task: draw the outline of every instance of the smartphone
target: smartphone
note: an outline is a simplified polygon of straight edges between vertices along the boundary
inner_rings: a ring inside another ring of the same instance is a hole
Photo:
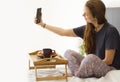
[[[37,20],[36,19],[36,24],[39,23],[40,23],[40,18],[41,20],[40,16],[41,18],[41,12],[42,8],[37,8],[36,18]]]

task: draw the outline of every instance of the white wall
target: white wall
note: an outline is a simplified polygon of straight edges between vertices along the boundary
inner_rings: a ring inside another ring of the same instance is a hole
[[[106,7],[120,7],[120,0],[101,0],[105,3]]]
[[[74,38],[62,37],[55,34],[44,29],[43,29],[39,26],[33,23],[33,19],[36,14],[36,10],[38,7],[42,7],[43,19],[45,23],[56,26],[67,29],[67,28],[71,28],[79,26],[85,24],[84,18],[82,16],[83,6],[83,2],[82,4],[79,0],[73,1],[75,0],[45,0],[47,1],[41,0],[38,0],[34,1],[28,1],[31,2],[26,5],[28,12],[27,11],[28,16],[27,16],[29,20],[27,20],[28,22],[27,21],[29,28],[29,32],[28,30],[29,36],[33,36],[29,38],[29,48],[28,46],[29,51],[31,51],[37,49],[41,49],[45,47],[49,47],[54,49],[58,52],[62,54],[63,54],[66,49],[70,48],[76,50],[77,46],[76,47],[78,39]]]
[[[1,54],[0,61],[1,68],[0,73],[2,75],[2,79],[1,77],[0,80],[5,82],[9,81],[15,82],[19,81],[23,82],[27,82],[26,79],[27,81],[28,56],[29,58],[28,53],[30,52],[38,49],[42,49],[44,47],[50,47],[57,50],[59,53],[63,54],[64,51],[69,48],[78,51],[77,48],[79,42],[78,40],[80,39],[76,38],[73,38],[63,37],[56,35],[53,33],[41,28],[42,27],[38,26],[33,22],[35,14],[36,14],[36,8],[38,7],[42,7],[43,9],[43,19],[46,23],[64,28],[70,28],[77,27],[77,26],[85,24],[84,18],[82,16],[83,9],[85,0],[5,0],[0,2],[0,11],[1,9],[0,16],[0,29],[1,27],[0,34],[0,39],[1,37],[0,46],[1,44],[0,49],[1,49],[0,54]],[[112,1],[105,0],[105,4],[109,7],[112,6],[114,7],[119,6],[120,1],[116,0],[110,0]]]

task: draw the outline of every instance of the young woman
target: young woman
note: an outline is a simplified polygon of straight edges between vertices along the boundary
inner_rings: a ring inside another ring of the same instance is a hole
[[[80,54],[72,50],[68,50],[65,52],[65,56],[68,60],[69,61],[68,66],[71,71],[71,73],[75,76],[83,78],[90,77],[98,77],[105,76],[109,71],[117,69],[120,69],[120,36],[116,28],[107,22],[106,18],[105,17],[105,13],[106,9],[104,3],[100,0],[88,0],[85,5],[84,12],[84,14],[83,15],[86,21],[86,25],[71,29],[64,29],[46,24],[41,20],[41,22],[37,24],[39,25],[46,29],[51,31],[62,36],[78,37],[83,38],[84,42],[85,52],[86,50],[87,56],[85,57],[81,56]]]

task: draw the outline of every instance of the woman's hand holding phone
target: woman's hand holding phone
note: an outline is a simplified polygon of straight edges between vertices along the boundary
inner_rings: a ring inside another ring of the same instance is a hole
[[[36,16],[34,22],[39,25],[43,27],[44,25],[43,21],[42,20],[42,11],[41,13],[42,9],[43,8],[37,8],[37,11]]]

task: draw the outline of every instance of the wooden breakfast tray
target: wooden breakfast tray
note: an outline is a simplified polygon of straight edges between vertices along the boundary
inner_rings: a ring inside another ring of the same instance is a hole
[[[63,64],[67,64],[68,62],[68,60],[59,55],[58,55],[54,58],[43,58],[43,59],[38,56],[37,57],[37,53],[41,50],[36,50],[38,51],[35,51],[31,53],[29,53],[30,56],[35,66],[36,65],[54,65],[58,64],[56,65]]]
[[[53,80],[66,79],[66,82],[68,82],[67,77],[67,68],[68,60],[64,58],[60,55],[57,54],[57,56],[53,58],[43,58],[43,59],[38,56],[37,53],[42,50],[38,50],[36,51],[35,51],[31,53],[29,53],[29,55],[34,65],[32,68],[30,65],[30,59],[29,62],[29,69],[35,69],[35,73],[36,81],[49,80]],[[46,68],[56,68],[56,65],[65,65],[65,75],[63,76],[59,76],[51,77],[53,76],[45,77],[38,77],[37,73],[37,69],[40,68],[40,69],[43,68],[41,69]],[[51,54],[55,56],[56,52],[55,54]]]

